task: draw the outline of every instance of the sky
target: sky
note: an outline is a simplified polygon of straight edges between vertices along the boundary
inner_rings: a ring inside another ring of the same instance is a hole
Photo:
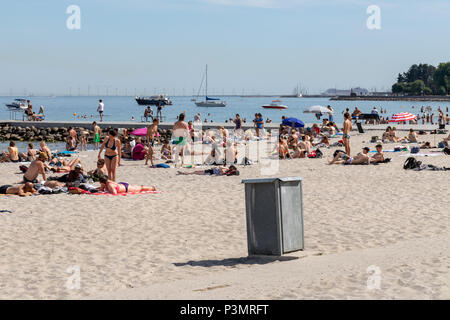
[[[395,81],[398,73],[406,71],[413,63],[427,63],[435,65],[450,60],[450,0],[418,0],[238,0],[46,0],[34,1],[17,0],[0,2],[0,94],[95,94],[151,94],[165,91],[168,95],[197,93],[207,63],[209,94],[290,94],[298,84],[304,93],[315,94],[330,88],[347,89],[358,86],[370,89],[388,90]],[[369,31],[367,7],[376,4],[380,9],[381,29]],[[71,4],[80,7],[80,30],[67,29],[67,21],[70,16],[66,11]]]

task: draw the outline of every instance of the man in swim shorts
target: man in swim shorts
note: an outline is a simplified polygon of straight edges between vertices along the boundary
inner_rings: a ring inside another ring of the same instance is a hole
[[[94,130],[94,149],[97,150],[99,149],[100,139],[100,134],[101,130],[100,128],[94,120],[93,124]]]
[[[350,113],[346,112],[344,115],[344,121],[343,136],[343,140],[345,148],[345,153],[350,156],[350,133],[352,129],[351,118],[351,117]]]
[[[24,184],[22,184],[17,186],[7,185],[0,186],[0,195],[13,195],[26,196],[28,192],[29,193],[37,193],[32,183],[28,182]]]
[[[41,152],[36,160],[32,161],[28,169],[24,175],[23,178],[24,183],[30,182],[34,183],[37,182],[37,177],[41,174],[45,182],[47,179],[45,171],[45,167],[44,163],[47,159],[47,155],[43,152]]]

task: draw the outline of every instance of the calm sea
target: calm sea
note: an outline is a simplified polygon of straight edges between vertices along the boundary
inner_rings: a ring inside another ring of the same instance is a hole
[[[282,115],[299,118],[306,123],[313,123],[317,121],[314,115],[302,113],[304,109],[313,105],[332,106],[335,111],[334,120],[341,123],[343,119],[342,114],[348,106],[352,112],[356,105],[364,112],[370,113],[373,107],[387,109],[387,116],[400,112],[409,112],[417,114],[422,106],[431,106],[435,112],[438,106],[444,109],[450,107],[450,103],[440,102],[379,101],[331,101],[326,98],[281,98],[283,104],[290,108],[283,110],[276,110],[262,109],[262,105],[269,103],[277,97],[222,97],[227,103],[226,108],[207,108],[197,107],[190,96],[177,96],[171,98],[173,105],[167,106],[163,109],[164,120],[169,122],[176,121],[176,116],[185,111],[188,120],[192,120],[195,114],[200,112],[202,120],[206,119],[216,122],[224,122],[238,113],[248,121],[252,120],[255,113],[259,112],[263,114],[264,119],[270,118],[275,122],[280,122]],[[144,112],[145,106],[138,105],[133,97],[127,96],[109,96],[105,97],[87,96],[63,96],[59,97],[30,97],[34,112],[39,111],[39,106],[44,105],[46,120],[62,121],[67,120],[80,120],[79,116],[87,115],[87,121],[98,120],[98,115],[96,111],[99,99],[103,99],[105,106],[104,121],[130,121],[133,116],[138,124]],[[16,97],[0,97],[0,119],[6,120],[10,118],[9,112],[4,104],[12,101]],[[0,143],[0,148],[4,148],[4,143]],[[152,107],[155,113],[157,108]]]

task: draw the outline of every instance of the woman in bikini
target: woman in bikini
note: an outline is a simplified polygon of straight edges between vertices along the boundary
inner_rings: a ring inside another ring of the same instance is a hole
[[[116,182],[109,180],[107,176],[103,176],[101,177],[100,177],[99,181],[101,185],[98,189],[100,191],[105,191],[115,195],[118,194],[122,194],[132,192],[155,191],[157,190],[154,186],[150,187],[144,186],[136,186],[123,182],[116,183]]]
[[[120,140],[116,138],[117,134],[116,130],[110,130],[108,137],[106,137],[101,147],[98,156],[100,160],[103,149],[105,149],[105,162],[106,168],[108,172],[108,175],[112,181],[116,181],[116,169],[119,164],[120,167],[121,153],[121,144]]]

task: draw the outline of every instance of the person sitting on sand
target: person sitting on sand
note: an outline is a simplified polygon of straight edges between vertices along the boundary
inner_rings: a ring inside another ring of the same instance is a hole
[[[83,169],[81,165],[82,164],[77,164],[74,168],[74,169],[70,171],[67,177],[66,183],[67,187],[77,187],[82,183],[86,183],[87,181],[83,174]]]
[[[333,164],[358,165],[363,164],[370,164],[371,160],[368,154],[370,150],[367,146],[362,149],[362,153],[358,153],[356,156],[352,157],[348,156],[345,152],[339,151],[335,153],[334,158],[330,161],[329,162],[330,165]]]
[[[66,139],[66,150],[69,151],[75,151],[77,148],[78,142],[75,137],[69,136]]]
[[[403,139],[397,136],[397,132],[396,127],[393,127],[391,133],[391,138],[392,140],[390,141],[397,142],[398,142],[402,140]]]
[[[146,148],[142,142],[142,138],[138,138],[136,141],[136,145],[134,147],[132,151],[132,159],[136,161],[138,160],[142,160],[146,159],[146,163],[144,164],[147,164],[149,157],[151,161],[152,164],[153,162],[153,147],[149,146],[151,147]]]
[[[164,140],[161,149],[161,159],[168,160],[172,160],[172,148],[167,140]]]
[[[292,129],[287,141],[288,147],[293,149],[294,148],[298,145],[299,137],[296,129],[292,128],[294,129]]]
[[[115,195],[117,194],[121,194],[135,192],[152,191],[156,191],[156,190],[155,186],[149,187],[141,185],[142,186],[136,186],[123,182],[116,183],[116,182],[109,180],[107,176],[102,176],[99,180],[99,181],[101,185],[97,190],[101,191],[105,191]]]
[[[33,194],[37,194],[37,192],[34,188],[33,184],[29,182],[15,186],[11,185],[6,185],[0,186],[0,195],[12,195],[25,196]]]
[[[30,182],[35,183],[37,182],[37,177],[41,174],[44,181],[46,181],[47,177],[45,171],[45,167],[44,163],[47,159],[47,155],[45,153],[41,152],[36,160],[32,161],[28,169],[24,175],[23,178],[24,183]]]
[[[30,162],[36,159],[37,153],[38,152],[34,147],[33,143],[29,143],[28,145],[27,152],[27,157]]]
[[[304,158],[306,157],[305,152],[307,151],[303,149],[302,150],[298,144],[295,148],[294,146],[294,152],[291,157],[293,159],[300,158]]]
[[[48,161],[52,160],[52,154],[49,148],[46,144],[45,141],[41,141],[40,144],[40,152],[44,152],[46,154],[47,158]]]
[[[102,176],[107,175],[107,171],[105,167],[105,160],[103,159],[98,159],[97,161],[97,165],[96,169],[92,170],[88,172],[88,175],[91,176],[94,181],[98,181]]]
[[[224,175],[230,176],[228,175],[239,175],[239,171],[237,169],[234,165],[230,165],[228,169],[226,166],[224,166],[216,167],[211,169],[195,171],[191,172],[186,172],[178,171],[177,173],[180,175],[215,175],[219,176]]]
[[[413,143],[417,143],[418,141],[418,134],[411,128],[407,137],[406,138],[408,142]]]
[[[305,135],[302,136],[302,140],[298,145],[300,148],[301,149],[305,151],[307,155],[308,154],[311,153],[312,149],[312,145],[310,141],[309,140],[309,136],[305,134]]]
[[[285,138],[281,137],[279,139],[279,144],[278,148],[279,158],[282,159],[290,158],[289,150],[288,146],[287,141]]]
[[[377,145],[376,146],[376,151],[377,151],[371,158],[371,162],[376,162],[374,163],[383,162],[385,161],[384,154],[382,151],[382,146],[383,145],[379,144]]]
[[[12,162],[16,163],[20,161],[18,149],[15,145],[15,142],[11,140],[8,148],[8,152],[4,152],[6,151],[2,150],[2,157],[0,158],[0,162]]]
[[[386,130],[385,131],[382,136],[382,140],[383,142],[388,141],[392,141],[392,134],[391,132],[392,130],[390,126],[387,126]]]

